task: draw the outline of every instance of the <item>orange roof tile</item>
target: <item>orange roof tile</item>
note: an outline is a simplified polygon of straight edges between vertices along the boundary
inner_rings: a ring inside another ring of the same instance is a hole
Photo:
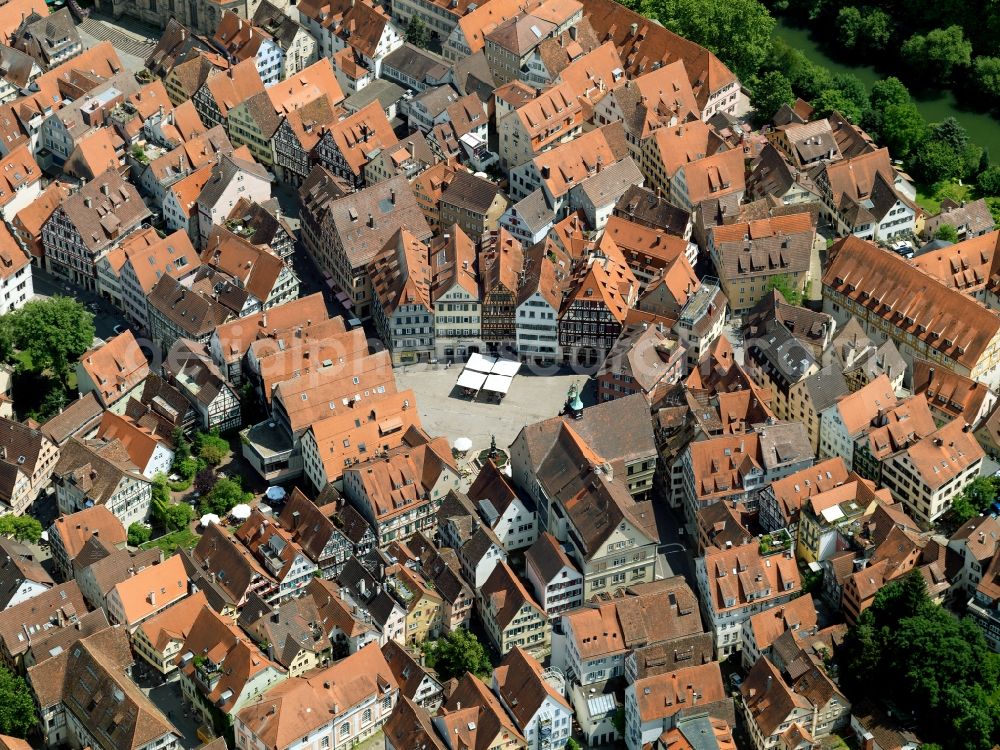
[[[127,329],[122,333],[109,340],[103,345],[84,353],[79,362],[97,389],[97,394],[105,406],[112,404],[144,380],[150,373],[149,366],[145,356],[139,347],[131,331]]]
[[[830,252],[831,260],[823,277],[824,295],[834,293],[847,297],[889,323],[896,336],[912,335],[924,345],[970,369],[976,366],[1000,330],[1000,316],[969,297],[943,284],[895,254],[851,235],[836,242]]]
[[[189,581],[181,555],[173,555],[160,564],[142,569],[126,580],[117,584],[109,595],[109,599],[115,595],[121,603],[124,619],[123,624],[131,628],[175,602],[187,596]]]

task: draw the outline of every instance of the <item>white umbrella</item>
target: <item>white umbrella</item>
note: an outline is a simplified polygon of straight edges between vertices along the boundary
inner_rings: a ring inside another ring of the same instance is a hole
[[[285,499],[286,492],[281,486],[270,486],[266,492],[267,499],[278,502]]]
[[[231,509],[230,514],[235,520],[247,520],[251,514],[251,507],[247,504],[238,504]]]
[[[209,513],[202,516],[200,520],[200,525],[203,527],[207,527],[208,525],[213,523],[218,525],[220,522],[220,518],[217,514]]]
[[[472,442],[469,438],[461,437],[456,439],[454,443],[454,447],[457,451],[462,452],[466,452],[472,448]]]

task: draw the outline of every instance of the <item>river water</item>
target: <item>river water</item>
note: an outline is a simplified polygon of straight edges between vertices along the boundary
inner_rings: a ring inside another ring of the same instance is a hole
[[[957,107],[954,97],[949,91],[932,98],[927,94],[923,99],[913,96],[917,107],[928,122],[938,122],[953,115],[963,126],[973,141],[989,150],[993,163],[1000,163],[1000,121],[987,114],[962,110]],[[802,52],[808,59],[827,68],[833,72],[854,74],[870,89],[873,83],[883,77],[876,69],[870,66],[844,64],[828,57],[811,37],[807,30],[789,25],[779,18],[774,35]]]

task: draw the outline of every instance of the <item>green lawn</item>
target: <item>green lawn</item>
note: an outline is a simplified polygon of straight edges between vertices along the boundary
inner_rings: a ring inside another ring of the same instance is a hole
[[[33,368],[33,362],[29,352],[23,351],[14,353],[13,357],[25,371],[31,371]]]
[[[182,529],[162,536],[145,543],[141,546],[144,549],[160,548],[166,558],[171,555],[179,548],[191,549],[196,546],[200,537],[188,529]]]
[[[972,199],[972,185],[961,185],[956,182],[946,182],[928,186],[919,186],[917,192],[917,203],[932,215],[939,213],[942,200],[949,198],[957,202]]]

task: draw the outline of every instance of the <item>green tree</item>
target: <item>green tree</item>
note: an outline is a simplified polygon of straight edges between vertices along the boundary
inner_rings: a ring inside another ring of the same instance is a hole
[[[430,37],[427,27],[421,19],[414,15],[411,18],[406,28],[406,40],[413,45],[423,48],[427,48],[430,41]]]
[[[194,511],[188,503],[173,503],[167,507],[165,514],[165,526],[168,531],[174,531],[187,528],[193,520]]]
[[[905,104],[890,104],[881,111],[881,122],[880,129],[881,143],[889,148],[891,154],[897,158],[906,158],[915,153],[926,138],[927,126],[916,106],[910,101]]]
[[[845,6],[838,12],[836,23],[838,40],[843,47],[852,51],[861,41],[864,22],[861,12],[856,6]]]
[[[872,605],[849,631],[841,651],[841,678],[852,699],[882,701],[886,698],[883,686],[892,685],[892,709],[916,720],[920,736],[948,747],[966,750],[992,746],[1000,726],[1000,716],[995,705],[996,684],[1000,674],[1000,655],[990,652],[978,626],[968,618],[960,620],[930,600],[922,574],[914,570],[882,587]]]
[[[963,489],[953,500],[953,509],[959,520],[964,521],[974,517],[988,510],[997,497],[997,487],[992,477],[978,477]]]
[[[219,479],[208,493],[201,498],[200,508],[201,514],[213,513],[223,518],[234,507],[239,504],[252,502],[253,497],[252,493],[243,491],[239,478],[231,478],[225,477]]]
[[[139,546],[150,540],[151,536],[151,530],[149,526],[141,523],[135,522],[128,527],[127,534],[127,538],[129,546]]]
[[[665,26],[684,37],[705,46],[727,64],[740,79],[748,80],[758,72],[769,52],[775,21],[766,8],[757,0],[733,0],[723,3],[712,0],[643,0],[643,13],[658,20]]]
[[[985,196],[996,196],[1000,195],[1000,165],[995,165],[987,168],[980,173],[977,179],[977,186],[981,194]]]
[[[961,176],[962,167],[961,156],[946,142],[934,139],[928,139],[917,149],[910,163],[910,168],[919,181],[926,184],[932,184],[943,181],[950,181]]]
[[[974,59],[973,64],[972,76],[975,87],[980,94],[995,105],[1000,104],[1000,57],[990,56],[979,56]]]
[[[794,103],[795,99],[791,84],[785,75],[777,71],[769,71],[753,87],[752,103],[756,112],[758,121],[763,123],[771,119],[782,105]]]
[[[873,83],[870,98],[873,107],[883,110],[892,105],[900,105],[912,103],[911,95],[905,85],[897,77],[889,77]]]
[[[819,118],[825,118],[835,111],[840,113],[850,121],[856,123],[860,122],[863,110],[853,102],[840,90],[833,88],[828,88],[821,92],[819,96],[810,101],[815,109],[815,116]]]
[[[68,402],[66,391],[56,383],[46,394],[41,403],[39,410],[41,421],[45,421],[61,412]]]
[[[225,461],[230,455],[230,447],[228,442],[220,437],[217,431],[213,431],[209,433],[198,433],[195,437],[195,451],[196,455],[210,465],[217,466]]]
[[[954,243],[958,241],[957,231],[954,226],[947,224],[941,224],[938,228],[935,234],[935,239],[941,240]]]
[[[900,49],[904,61],[914,69],[921,72],[930,80],[946,83],[951,82],[959,69],[966,68],[971,64],[972,45],[964,36],[962,28],[955,24],[943,29],[934,29],[925,35],[915,34],[905,41]]]
[[[65,385],[72,363],[93,344],[94,335],[93,316],[78,302],[70,298],[58,296],[46,299],[30,301],[21,309],[10,315],[10,322],[14,346],[30,355],[33,371],[40,373],[48,369]]]
[[[577,741],[573,738],[569,738],[565,746],[565,750],[581,750],[581,747]]]
[[[36,519],[30,516],[21,516],[5,515],[0,517],[0,535],[12,538],[19,541],[37,544],[41,540],[42,528],[41,523]]]
[[[23,738],[33,729],[37,726],[38,720],[32,692],[23,678],[15,675],[4,667],[0,667],[0,733],[14,737]]]
[[[802,293],[795,286],[790,278],[785,273],[771,277],[768,281],[765,286],[766,291],[774,290],[780,293],[788,304],[795,305],[799,305],[802,301]]]
[[[889,14],[879,8],[870,8],[864,15],[864,22],[861,33],[861,39],[867,51],[867,56],[870,57],[887,49],[891,40],[895,24]]]
[[[475,636],[465,629],[459,628],[437,640],[423,643],[423,647],[429,666],[435,669],[442,680],[460,677],[469,672],[485,679],[493,670],[485,648]]]

